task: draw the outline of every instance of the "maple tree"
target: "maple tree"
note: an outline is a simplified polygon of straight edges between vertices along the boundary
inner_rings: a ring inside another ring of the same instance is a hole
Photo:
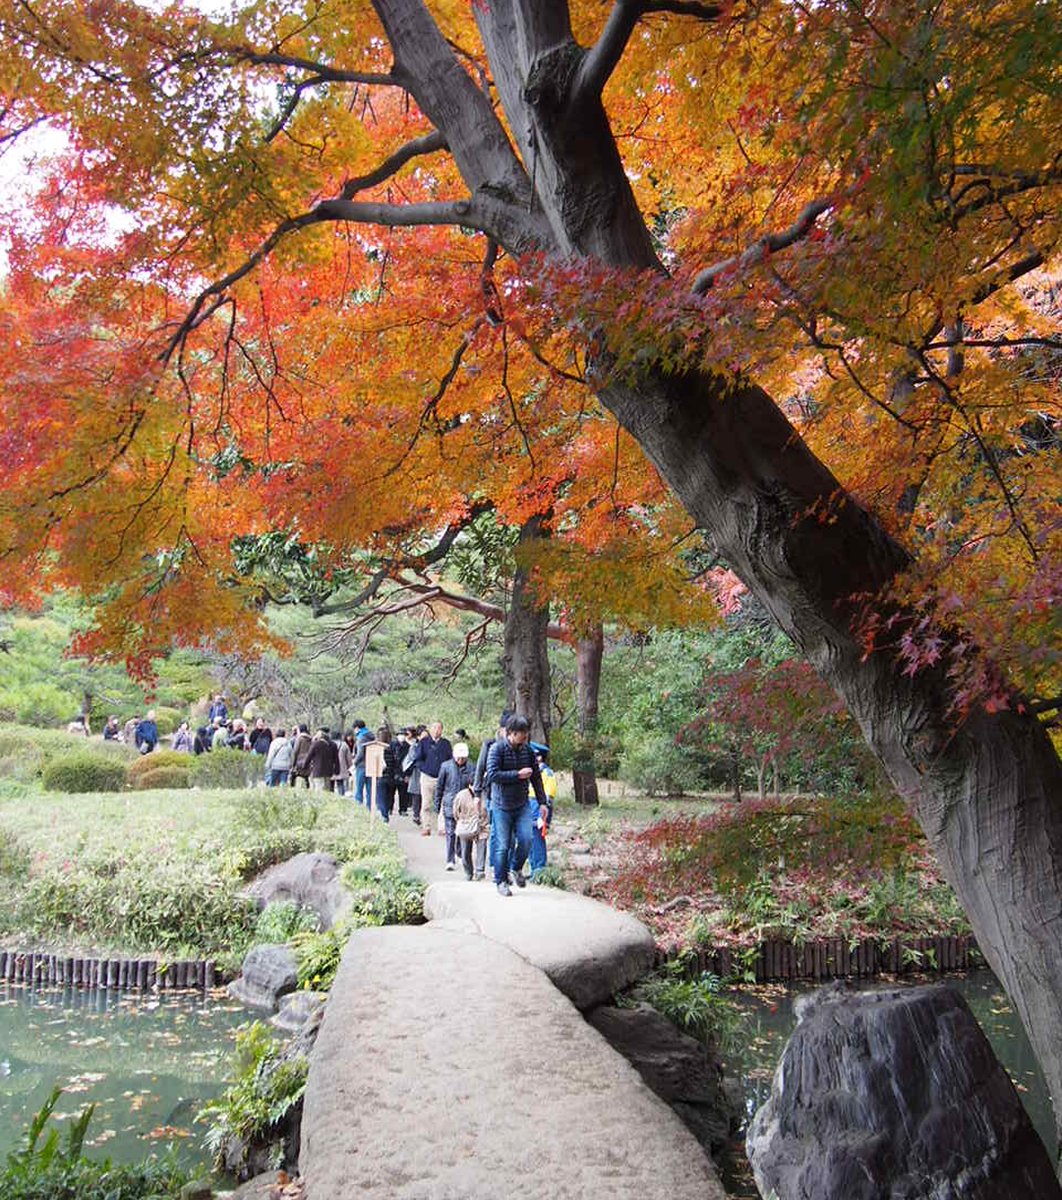
[[[440,528],[467,510],[481,471],[497,468],[502,518],[520,526],[560,498],[590,537],[625,530],[637,512],[586,497],[572,423],[597,430],[584,453],[606,457],[611,434],[643,452],[731,567],[841,696],[926,832],[987,956],[1016,1003],[1055,1095],[1061,1095],[1062,764],[1038,717],[1059,705],[1059,431],[1058,247],[1062,205],[1062,32],[1050,6],[1026,0],[955,2],[618,0],[612,5],[519,0],[251,3],[224,19],[112,0],[77,6],[46,0],[0,12],[4,137],[47,120],[67,129],[72,149],[36,205],[15,223],[0,345],[6,495],[0,510],[0,567],[10,596],[33,586],[31,562],[105,600],[91,645],[151,648],[249,626],[231,569],[231,534],[298,526],[309,541],[372,539],[409,526],[411,463],[421,512]]]
[[[755,765],[759,797],[765,799],[768,773],[774,771],[774,795],[778,796],[781,770],[785,759],[792,755],[809,764],[827,755],[832,747],[842,740],[848,718],[836,694],[827,688],[807,663],[789,658],[769,667],[758,657],[751,657],[736,671],[712,673],[706,680],[707,700],[706,711],[679,733],[682,743],[709,746],[721,736],[741,756],[751,758]]]

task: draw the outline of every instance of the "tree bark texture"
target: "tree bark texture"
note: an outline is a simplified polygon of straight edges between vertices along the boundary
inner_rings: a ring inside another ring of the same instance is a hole
[[[944,679],[931,669],[907,677],[895,657],[882,651],[867,655],[855,629],[855,595],[879,592],[909,562],[905,552],[816,459],[769,396],[754,385],[702,372],[678,374],[648,367],[637,382],[604,386],[599,397],[637,441],[697,522],[711,532],[722,555],[819,671],[842,695],[899,791],[912,808],[968,914],[980,947],[1007,989],[1030,1035],[1053,1096],[1062,1098],[1062,766],[1037,718],[1016,712],[974,713],[957,727]],[[569,90],[583,53],[570,38],[564,6],[539,0],[494,0],[475,9],[499,94],[525,165],[534,163],[535,198],[551,228],[555,255],[584,255],[616,267],[659,267],[600,102],[585,96],[569,105]]]
[[[528,571],[519,554],[504,631],[503,663],[506,682],[508,709],[530,720],[532,739],[548,744],[551,724],[551,688],[547,647],[548,607],[538,605],[532,591]],[[525,545],[541,535],[541,521],[536,516],[521,527],[520,544]]]
[[[576,640],[577,691],[578,695],[578,743],[573,760],[573,788],[576,802],[582,805],[593,806],[599,803],[596,769],[596,742],[598,726],[599,696],[604,647],[604,629],[599,623],[589,634]]]

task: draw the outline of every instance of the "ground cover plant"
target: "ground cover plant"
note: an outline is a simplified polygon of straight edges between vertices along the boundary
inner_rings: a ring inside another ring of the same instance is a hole
[[[237,1062],[234,1082],[219,1099],[202,1110],[196,1119],[209,1125],[205,1139],[218,1167],[243,1175],[252,1144],[273,1140],[271,1167],[279,1167],[285,1154],[283,1125],[293,1108],[301,1104],[308,1073],[308,1060],[305,1054],[286,1045],[268,1024],[255,1020],[237,1032]]]
[[[387,832],[369,822],[366,813],[340,798],[290,789],[184,790],[66,795],[43,792],[34,785],[0,784],[0,869],[6,899],[0,909],[0,937],[28,944],[154,952],[180,957],[215,957],[233,965],[253,937],[258,914],[254,904],[238,895],[245,882],[266,867],[303,850],[332,852],[342,862],[369,857],[399,865],[401,855]]]
[[[190,1182],[188,1173],[170,1157],[150,1158],[139,1164],[116,1166],[106,1159],[99,1161],[89,1159],[81,1153],[94,1107],[89,1105],[66,1128],[63,1136],[54,1125],[48,1124],[61,1092],[56,1088],[30,1124],[23,1147],[9,1155],[0,1170],[0,1194],[7,1200],[161,1200],[181,1194],[181,1189]]]
[[[899,802],[891,798],[848,800],[820,797],[790,797],[719,806],[715,813],[680,813],[639,829],[621,829],[608,836],[604,849],[615,858],[615,870],[594,880],[594,895],[641,917],[666,949],[712,946],[751,948],[767,937],[788,938],[798,942],[823,937],[857,939],[874,936],[956,934],[970,931],[957,901],[941,875],[925,839]]]

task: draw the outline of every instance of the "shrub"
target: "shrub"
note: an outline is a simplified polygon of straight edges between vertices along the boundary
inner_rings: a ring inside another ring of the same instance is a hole
[[[532,875],[532,882],[538,885],[552,887],[563,890],[567,889],[567,881],[564,873],[559,866],[548,865]]]
[[[296,933],[317,931],[319,927],[319,917],[314,911],[302,908],[294,901],[275,901],[266,905],[259,915],[255,930],[255,941],[267,944],[287,943]]]
[[[49,791],[72,793],[111,792],[123,790],[126,780],[126,769],[124,763],[113,757],[106,757],[86,751],[82,751],[56,757],[43,768],[42,779],[45,789]]]
[[[235,749],[219,748],[193,758],[195,783],[204,788],[244,788],[260,781],[264,776],[264,760],[262,756]]]
[[[291,939],[296,957],[299,986],[317,991],[326,991],[331,988],[345,947],[356,925],[348,918],[343,918],[327,931],[298,933]]]
[[[19,877],[24,874],[30,863],[31,857],[29,851],[21,845],[15,836],[5,829],[0,828],[0,876]]]
[[[20,924],[24,932],[51,939],[89,938],[128,949],[171,950],[178,947],[193,947],[197,953],[210,954],[229,946],[246,945],[256,924],[257,909],[253,902],[237,895],[238,880],[217,867],[221,854],[204,854],[195,860],[143,852],[139,857],[84,857],[58,864],[29,880],[22,894]]]
[[[195,1119],[210,1124],[205,1140],[219,1167],[238,1173],[245,1165],[254,1143],[276,1141],[276,1159],[282,1158],[284,1152],[282,1124],[293,1108],[301,1103],[308,1071],[308,1061],[303,1054],[287,1054],[271,1029],[262,1022],[253,1022],[236,1032],[237,1064],[234,1083],[218,1100],[201,1111]]]
[[[141,781],[144,776],[162,769],[180,770],[186,774],[190,781],[194,763],[193,757],[185,752],[162,749],[138,756],[129,762],[126,769],[129,786],[137,790],[144,786]],[[190,782],[174,785],[184,787],[191,786]]]
[[[343,882],[352,894],[352,908],[348,919],[358,926],[367,926],[391,924],[415,924],[423,921],[423,900],[425,885],[423,881],[409,873],[400,863],[393,860],[369,859],[350,863],[343,872]]]
[[[21,726],[0,726],[0,759],[3,763],[0,774],[24,782],[31,782],[39,777],[44,766],[56,757],[72,753],[87,753],[112,754],[112,744],[97,742],[87,743],[82,736],[66,734],[65,730],[37,729]],[[124,755],[125,747],[117,746],[118,756]]]
[[[136,790],[186,789],[193,787],[193,777],[192,772],[181,767],[175,766],[162,766],[138,773],[135,785]]]
[[[689,752],[667,737],[657,736],[636,743],[625,753],[620,765],[620,778],[649,795],[678,796],[697,789],[702,783],[701,768]]]
[[[157,706],[155,710],[155,717],[160,736],[167,736],[173,732],[185,717],[181,710],[166,706]]]
[[[644,979],[620,1001],[626,1007],[642,1002],[650,1004],[684,1032],[705,1043],[727,1042],[741,1019],[735,1001],[720,993],[724,982],[717,976],[707,972],[687,977],[685,964],[681,960],[666,965],[661,972]]]

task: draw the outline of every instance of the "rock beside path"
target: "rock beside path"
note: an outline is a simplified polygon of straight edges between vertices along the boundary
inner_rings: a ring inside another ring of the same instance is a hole
[[[852,993],[835,986],[821,990],[797,1006],[798,1023],[776,1071],[769,1101],[756,1113],[747,1135],[748,1154],[761,1194],[791,1200],[1062,1200],[1062,1190],[1012,1083],[961,996],[946,986],[903,989],[887,988]]]
[[[248,1007],[264,1009],[271,1012],[277,1011],[281,997],[297,988],[297,964],[292,950],[286,945],[265,944],[253,947],[246,955],[241,970],[241,974],[228,985],[228,992],[235,999]]]
[[[477,933],[508,948],[543,972],[581,1010],[601,1004],[652,970],[656,949],[651,933],[641,922],[593,899],[570,892],[533,885],[515,891],[511,898],[500,897],[493,886],[462,881],[434,883],[425,891],[424,912],[429,921]]]
[[[338,918],[350,910],[351,896],[340,882],[341,866],[333,855],[321,852],[304,852],[266,870],[245,888],[243,894],[256,902],[261,910],[273,902],[294,902],[301,908],[317,913],[321,930],[329,930]]]
[[[300,1171],[312,1200],[346,1200],[357,1195],[382,1200],[492,1200],[509,1195],[571,1200],[724,1200],[724,1193],[703,1150],[680,1121],[539,970],[496,941],[432,925],[356,930],[343,957],[312,1055],[303,1113]]]
[[[712,1154],[727,1145],[740,1128],[743,1109],[725,1085],[721,1064],[704,1044],[684,1033],[662,1014],[646,1003],[629,1008],[602,1006],[587,1012],[586,1018],[636,1069],[650,1088],[674,1109],[701,1144]]]

